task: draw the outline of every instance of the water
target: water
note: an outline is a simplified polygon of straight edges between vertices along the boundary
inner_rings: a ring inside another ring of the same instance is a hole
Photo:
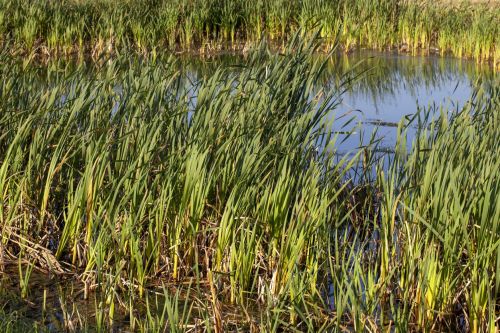
[[[366,75],[360,78],[344,96],[337,114],[349,113],[356,113],[359,122],[364,133],[362,141],[366,142],[371,132],[378,128],[377,134],[382,140],[380,146],[389,149],[394,146],[397,135],[397,126],[401,119],[414,114],[420,109],[431,109],[456,110],[464,106],[471,96],[478,79],[484,80],[483,85],[494,84],[497,75],[488,67],[480,67],[470,61],[451,58],[429,57],[422,56],[416,57],[404,55],[370,52],[363,52],[348,57],[344,56],[340,60],[342,70],[349,70],[350,64],[362,61],[359,68],[354,71],[360,73],[366,70]],[[352,149],[360,144],[359,138],[353,137],[344,143],[344,149]],[[409,129],[410,140],[415,133],[415,129]]]
[[[498,74],[488,65],[478,66],[474,61],[434,56],[412,56],[385,52],[359,51],[348,55],[342,54],[334,55],[328,61],[323,83],[333,87],[348,76],[357,78],[350,86],[346,93],[341,96],[340,103],[331,113],[331,117],[337,119],[334,128],[339,131],[352,131],[359,135],[352,135],[338,147],[341,152],[353,151],[359,146],[367,143],[372,132],[377,128],[377,137],[381,139],[380,148],[390,150],[396,141],[397,125],[402,118],[416,113],[419,108],[442,107],[443,110],[455,110],[463,106],[470,97],[477,80],[481,78],[483,86],[498,84]],[[194,108],[197,92],[196,83],[202,82],[220,66],[225,67],[229,72],[241,70],[241,66],[247,66],[247,60],[241,55],[223,54],[208,58],[202,58],[190,55],[178,57],[178,65],[183,74],[183,88],[187,91],[190,98],[190,108]],[[350,123],[348,128],[344,128],[343,124],[352,117],[356,118]],[[120,82],[116,82],[115,92],[120,94],[121,90]],[[95,67],[88,65],[89,75],[93,75]],[[416,131],[409,129],[410,140]],[[138,60],[131,66],[142,66]],[[118,101],[114,107],[115,112],[119,107]],[[41,77],[41,84],[45,79]]]
[[[484,86],[498,84],[498,76],[488,64],[480,66],[469,60],[431,56],[412,56],[393,53],[385,53],[369,51],[360,51],[349,55],[336,55],[329,59],[324,84],[337,84],[346,74],[357,78],[346,92],[341,96],[340,105],[333,110],[331,116],[337,119],[334,129],[341,131],[351,131],[355,133],[345,140],[339,148],[341,152],[355,151],[359,146],[368,142],[372,132],[377,128],[377,137],[381,140],[379,148],[390,151],[396,142],[398,124],[402,118],[416,113],[419,109],[456,110],[462,107],[469,99],[479,78]],[[191,57],[181,58],[181,65],[189,78],[186,83],[202,80],[221,65],[230,69],[239,70],[239,66],[246,66],[246,61],[244,57],[233,55],[223,55],[206,60]],[[408,133],[410,141],[417,130],[410,128]],[[352,117],[356,117],[346,129],[343,124]],[[192,91],[193,104],[196,100],[196,91]]]

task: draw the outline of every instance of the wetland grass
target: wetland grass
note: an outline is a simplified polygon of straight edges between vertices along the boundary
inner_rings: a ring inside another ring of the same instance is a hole
[[[43,0],[0,0],[0,43],[14,53],[54,56],[64,54],[91,54],[96,57],[101,53],[125,54],[133,50],[140,53],[154,53],[164,49],[206,52],[216,52],[222,49],[245,49],[266,37],[283,45],[297,30],[310,31],[311,27],[319,26],[324,40],[323,46],[327,49],[334,45],[336,35],[347,52],[355,48],[396,49],[407,52],[435,52],[476,59],[478,62],[491,61],[495,64],[499,62],[500,6],[495,2],[491,4],[471,4],[465,1],[455,5],[451,4],[400,0],[309,0],[299,1],[277,0],[266,1],[258,0],[250,2],[243,0],[142,0],[136,1],[80,0],[47,1]]]
[[[107,331],[117,327],[134,331],[252,331],[256,332],[364,330],[496,332],[500,283],[500,84],[478,89],[468,104],[461,110],[428,110],[399,125],[399,139],[393,154],[380,159],[375,155],[377,140],[345,156],[336,154],[344,135],[333,130],[333,122],[350,120],[331,118],[350,76],[341,77],[333,87],[320,84],[327,60],[312,56],[320,46],[317,38],[306,44],[296,35],[280,56],[261,50],[251,53],[248,65],[232,73],[221,67],[195,84],[198,88],[196,98],[180,84],[185,75],[172,58],[165,62],[119,58],[103,63],[91,76],[79,67],[67,71],[43,67],[50,84],[40,85],[37,66],[19,64],[5,56],[0,64],[0,214],[2,266],[19,264],[19,295],[30,299],[29,280],[40,270],[78,282],[77,291],[66,291],[71,302],[59,297],[60,324],[63,329]],[[4,307],[0,312],[6,330],[22,331],[19,314]],[[75,300],[89,298],[94,315],[86,317]],[[407,143],[406,128],[417,124],[419,129],[414,144]],[[46,330],[45,320],[31,317],[28,325]]]

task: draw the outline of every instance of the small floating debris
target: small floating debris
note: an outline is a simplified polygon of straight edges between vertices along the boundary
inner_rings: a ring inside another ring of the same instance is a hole
[[[391,127],[398,127],[398,123],[396,122],[389,122],[381,120],[375,119],[376,120],[371,120],[363,121],[363,124],[376,125],[376,126]]]

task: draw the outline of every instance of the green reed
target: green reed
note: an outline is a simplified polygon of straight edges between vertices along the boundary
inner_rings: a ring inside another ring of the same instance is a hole
[[[99,70],[88,74],[84,67],[62,70],[19,64],[5,57],[1,63],[0,108],[0,225],[4,261],[24,260],[55,275],[74,273],[86,295],[95,294],[95,329],[104,331],[118,323],[123,313],[129,314],[129,325],[138,330],[188,330],[200,324],[217,332],[234,329],[273,331],[326,331],[347,326],[358,331],[381,329],[452,330],[462,328],[461,315],[471,331],[495,331],[496,307],[500,283],[500,207],[498,200],[499,179],[500,93],[497,83],[477,90],[463,110],[430,110],[417,114],[410,123],[401,122],[395,153],[377,162],[377,139],[344,157],[336,154],[344,135],[333,130],[334,118],[330,117],[352,75],[339,78],[335,85],[322,85],[328,58],[312,57],[321,41],[301,42],[297,34],[282,55],[272,55],[262,47],[250,55],[247,65],[232,73],[223,67],[184,88],[185,74],[172,57],[161,63],[145,59],[119,58],[101,63]],[[65,307],[66,329],[87,329],[77,310]],[[418,124],[419,132],[411,147],[406,138],[406,128]],[[39,70],[46,74],[45,84],[39,84]]]
[[[475,59],[479,62],[488,61],[498,62],[498,46],[500,7],[496,4],[470,4],[466,1],[448,5],[436,3],[401,0],[340,0],[336,1],[318,0],[293,1],[275,0],[270,1],[218,0],[201,1],[171,0],[109,1],[70,0],[56,1],[0,0],[0,43],[14,53],[52,55],[82,53],[97,56],[104,53],[119,53],[131,51],[146,53],[159,49],[214,51],[222,48],[245,49],[244,43],[252,44],[264,37],[278,41],[288,40],[299,28],[309,32],[312,27],[319,25],[326,49],[333,46],[337,35],[344,49],[348,51],[354,48],[397,49],[407,52],[436,52]]]

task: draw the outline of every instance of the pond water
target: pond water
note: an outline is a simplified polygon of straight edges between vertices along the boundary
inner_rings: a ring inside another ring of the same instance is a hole
[[[340,104],[333,110],[332,117],[339,118],[334,128],[344,131],[351,131],[355,133],[344,141],[338,151],[345,152],[351,151],[368,142],[373,131],[377,128],[377,137],[381,139],[379,147],[390,151],[396,141],[398,124],[402,118],[416,113],[419,109],[454,110],[461,108],[469,99],[479,79],[484,86],[498,84],[498,76],[490,65],[479,65],[469,60],[432,56],[413,56],[394,53],[367,51],[359,51],[348,55],[336,55],[329,59],[326,74],[326,83],[337,83],[346,72],[357,78],[341,98]],[[188,70],[191,81],[201,80],[220,65],[229,67],[245,65],[245,60],[242,56],[226,55],[206,60],[195,58],[186,58],[181,61],[183,67]],[[350,117],[356,117],[347,129],[342,126]],[[410,140],[416,129],[409,129]]]
[[[461,108],[470,98],[474,88],[478,84],[478,80],[482,80],[484,85],[494,84],[497,75],[488,66],[480,67],[471,61],[448,58],[403,55],[369,52],[348,56],[342,57],[341,62],[345,63],[344,67],[348,68],[351,63],[362,61],[361,66],[356,71],[366,71],[366,75],[360,78],[343,97],[338,113],[342,114],[350,111],[357,110],[359,115],[358,119],[364,131],[363,141],[366,142],[372,131],[377,127],[377,134],[382,138],[381,147],[393,148],[397,135],[397,125],[402,118],[416,113],[419,109],[454,110]],[[350,149],[359,144],[359,140],[355,141],[353,137],[347,141],[345,149]],[[414,135],[415,128],[409,130],[410,139]]]
[[[379,149],[390,152],[396,140],[398,124],[403,117],[414,114],[420,109],[455,110],[463,106],[470,98],[474,88],[480,80],[483,86],[499,84],[498,75],[490,64],[478,65],[474,61],[454,58],[434,56],[412,56],[403,54],[362,50],[349,54],[336,54],[328,59],[323,82],[325,86],[333,87],[348,76],[357,78],[349,86],[346,92],[340,96],[340,104],[332,108],[331,117],[337,119],[334,123],[334,131],[355,133],[342,140],[342,145],[338,147],[339,153],[350,152],[367,143],[373,131],[377,129],[377,136],[380,140]],[[183,74],[182,85],[190,97],[192,109],[196,103],[197,84],[207,78],[221,65],[230,73],[240,71],[242,66],[248,66],[245,56],[234,54],[220,54],[209,58],[190,55],[181,55],[177,57],[179,69]],[[89,75],[93,75],[96,68],[89,64],[87,68]],[[408,132],[410,140],[417,130],[409,128]],[[118,81],[114,90],[120,95],[121,87]],[[51,84],[41,75],[40,84]],[[142,61],[132,61],[133,66],[142,66]],[[344,127],[345,122],[353,118],[348,127]],[[115,111],[119,108],[118,100],[115,105]]]

